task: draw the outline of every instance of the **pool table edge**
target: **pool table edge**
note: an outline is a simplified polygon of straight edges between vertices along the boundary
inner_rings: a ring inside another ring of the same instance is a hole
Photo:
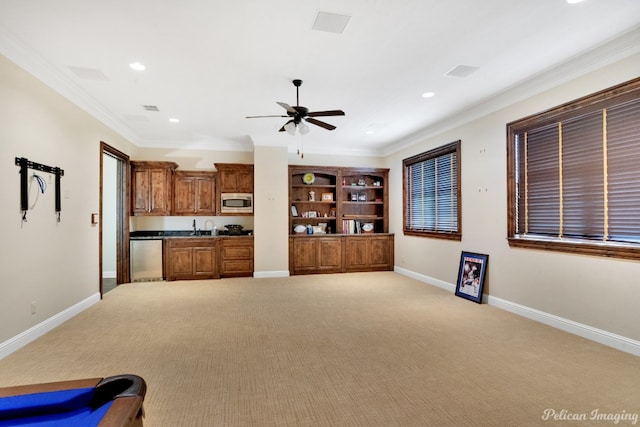
[[[63,390],[68,390],[78,388],[82,388],[95,387],[104,378],[91,378],[87,379],[70,380],[36,384],[21,385],[5,387],[0,387],[0,397],[17,396],[27,394],[40,393]]]
[[[125,396],[115,398],[109,410],[100,422],[99,427],[139,427],[143,426],[142,419],[144,415],[144,411],[143,406],[144,396]],[[95,387],[106,378],[90,378],[86,379],[70,380],[37,384],[20,385],[7,387],[0,387],[0,397],[5,397],[65,390],[81,388]]]

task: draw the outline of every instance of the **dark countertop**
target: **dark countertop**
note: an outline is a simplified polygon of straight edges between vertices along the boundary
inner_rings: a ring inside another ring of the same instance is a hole
[[[130,232],[130,240],[161,240],[171,238],[224,238],[231,237],[236,238],[249,237],[253,237],[253,234],[248,235],[228,234],[220,234],[214,235],[211,230],[199,230],[194,233],[193,230],[147,230],[143,231],[136,231]]]

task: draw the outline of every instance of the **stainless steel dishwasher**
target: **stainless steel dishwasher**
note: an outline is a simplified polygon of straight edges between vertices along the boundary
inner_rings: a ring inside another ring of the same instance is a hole
[[[131,260],[130,264],[131,276],[131,282],[152,281],[159,281],[163,280],[163,239],[137,239],[135,240],[130,240],[130,254]]]

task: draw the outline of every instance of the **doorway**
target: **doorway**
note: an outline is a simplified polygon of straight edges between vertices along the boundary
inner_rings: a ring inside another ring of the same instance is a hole
[[[101,297],[116,286],[130,281],[129,266],[129,222],[128,218],[129,206],[129,181],[128,177],[129,163],[129,156],[101,141],[100,159],[99,236],[99,251],[100,289]]]

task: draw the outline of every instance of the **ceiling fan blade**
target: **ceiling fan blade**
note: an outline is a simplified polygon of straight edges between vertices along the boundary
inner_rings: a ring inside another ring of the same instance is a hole
[[[326,111],[310,112],[306,115],[310,117],[327,116],[343,116],[345,115],[344,111],[340,110],[330,110]]]
[[[305,118],[305,121],[316,125],[324,128],[328,130],[333,130],[337,127],[330,124],[311,118]]]
[[[286,109],[288,113],[295,115],[297,112],[294,108],[287,104],[282,102],[277,102],[277,104]]]
[[[262,118],[277,117],[281,118],[282,117],[290,117],[286,115],[263,115],[261,116],[245,116],[245,118]]]

